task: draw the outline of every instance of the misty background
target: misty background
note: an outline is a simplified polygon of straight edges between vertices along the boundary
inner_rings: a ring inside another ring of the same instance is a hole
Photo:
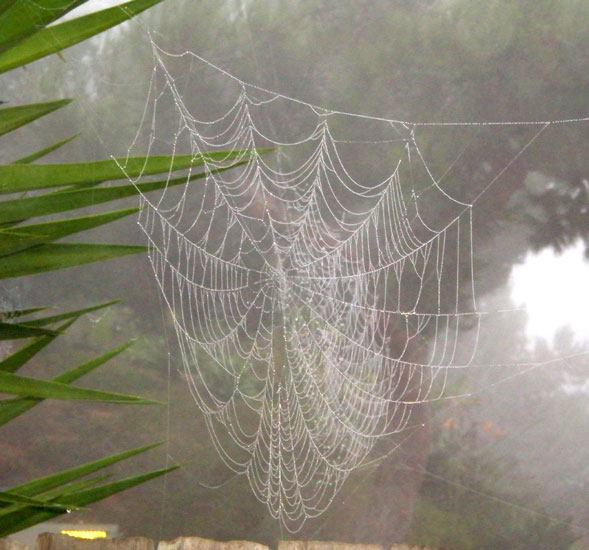
[[[477,344],[479,363],[539,364],[538,368],[466,369],[452,377],[448,393],[468,396],[433,402],[415,413],[424,427],[410,437],[382,443],[386,459],[353,474],[326,514],[308,523],[294,538],[369,542],[400,541],[450,548],[589,548],[589,389],[586,278],[564,280],[547,260],[530,268],[517,284],[525,289],[542,279],[545,303],[529,301],[527,314],[512,294],[513,274],[534,251],[574,256],[566,271],[583,270],[581,259],[589,247],[589,175],[587,153],[588,124],[580,122],[551,126],[475,205],[474,220],[478,306],[481,311],[507,310],[486,323]],[[535,0],[471,2],[467,0],[299,0],[286,3],[269,0],[223,1],[168,0],[137,19],[54,57],[2,77],[0,97],[35,102],[57,97],[76,97],[65,116],[51,115],[18,132],[0,151],[5,160],[18,148],[39,149],[49,141],[81,133],[66,151],[53,152],[49,162],[70,161],[126,154],[139,125],[154,64],[149,37],[170,52],[192,51],[248,82],[330,109],[422,122],[560,120],[587,116],[589,61],[586,39],[589,4],[582,0]],[[47,349],[34,363],[50,377],[64,369],[63,357],[80,362],[107,345],[138,337],[137,343],[112,365],[84,382],[90,387],[133,393],[169,402],[167,407],[129,408],[47,401],[1,433],[0,487],[160,438],[168,440],[164,450],[135,460],[148,468],[181,462],[182,470],[67,517],[73,521],[117,523],[125,534],[165,539],[183,535],[271,542],[288,537],[252,495],[246,479],[228,473],[212,448],[206,428],[180,373],[180,359],[169,318],[160,298],[147,259],[139,256],[32,278],[27,284],[2,284],[0,300],[12,308],[59,299],[65,309],[122,297],[122,304],[76,324],[59,345]],[[425,129],[420,135],[431,165],[440,173],[467,147],[446,183],[454,196],[475,196],[492,174],[505,167],[536,130],[518,127]],[[226,106],[223,79],[203,79],[203,72],[179,62],[173,65],[185,91],[213,114]],[[555,334],[543,339],[529,325],[547,326],[553,318],[551,296],[563,290],[581,313],[566,314]],[[93,240],[143,243],[142,233],[132,220],[99,229]],[[350,157],[359,173],[378,169],[380,149]],[[157,129],[161,151],[169,154],[175,131],[175,113]],[[288,112],[283,112],[275,125],[289,126]]]

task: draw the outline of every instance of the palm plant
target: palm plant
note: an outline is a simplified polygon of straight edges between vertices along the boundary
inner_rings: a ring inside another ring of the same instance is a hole
[[[71,137],[0,166],[0,193],[6,197],[0,201],[0,279],[20,277],[104,260],[145,251],[143,246],[102,243],[61,242],[62,238],[117,220],[136,212],[134,207],[75,217],[63,215],[74,210],[134,195],[139,190],[146,192],[204,177],[204,172],[194,172],[194,167],[203,166],[205,159],[203,155],[188,155],[137,157],[124,160],[126,174],[122,173],[117,159],[58,164],[34,163],[69,142]],[[126,404],[151,404],[155,402],[135,396],[76,387],[72,383],[124,351],[132,343],[126,343],[82,364],[74,366],[50,381],[21,375],[16,372],[84,315],[109,306],[112,302],[47,316],[44,307],[0,312],[0,340],[24,340],[24,345],[0,360],[0,392],[10,396],[0,400],[0,427],[48,398],[55,399],[99,401]],[[162,0],[132,0],[123,5],[64,21],[58,21],[70,11],[89,0],[0,0],[0,74],[62,50],[133,17]],[[164,474],[174,468],[166,468],[106,483],[105,476],[87,477],[103,468],[152,448],[156,444],[129,450],[3,490],[0,494],[0,536],[5,536],[68,511],[91,503]],[[68,104],[69,99],[0,108],[0,137]],[[164,173],[191,168],[191,176],[129,184],[127,178]],[[102,182],[125,179],[124,184],[100,187]],[[52,215],[51,220],[31,223],[31,219]],[[215,153],[207,156],[228,159],[227,154]]]

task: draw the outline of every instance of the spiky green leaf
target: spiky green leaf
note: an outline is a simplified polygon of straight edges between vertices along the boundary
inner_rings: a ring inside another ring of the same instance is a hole
[[[30,314],[45,310],[47,309],[47,306],[40,306],[42,307],[37,307],[18,310],[0,312],[0,318],[5,319],[5,320],[30,315]]]
[[[43,502],[54,502],[59,496],[69,494],[83,490],[93,486],[111,477],[111,474],[103,474],[103,475],[70,483],[47,492],[46,492],[36,498]],[[0,508],[0,517],[6,515],[14,513],[16,511],[21,510],[26,507],[21,504],[10,504]]]
[[[73,368],[53,379],[52,381],[64,384],[69,384],[99,367],[127,349],[134,342],[129,342],[83,364]],[[29,410],[44,400],[43,398],[25,397],[20,398],[10,399],[0,401],[0,426]]]
[[[0,392],[27,397],[32,397],[56,399],[93,401],[128,404],[157,404],[158,402],[130,395],[102,391],[76,387],[61,383],[52,381],[41,380],[0,371]]]
[[[58,193],[53,192],[35,196],[16,199],[0,202],[0,223],[11,223],[34,217],[63,212],[98,204],[132,196],[141,193],[145,193],[184,184],[206,177],[206,173],[202,172],[190,176],[142,183],[108,187],[85,189],[62,190]],[[244,163],[236,163],[228,167],[214,171],[219,172],[238,166]]]
[[[131,245],[97,244],[91,243],[51,243],[37,246],[2,258],[0,265],[0,279],[34,274],[76,266],[105,260],[146,251],[146,247]]]
[[[26,496],[33,496],[45,493],[82,477],[93,473],[121,461],[152,449],[162,444],[162,442],[152,444],[132,449],[81,465],[53,474],[5,490],[13,493]]]
[[[42,498],[49,500],[58,498],[59,496],[74,493],[86,489],[99,483],[113,476],[110,474],[104,474],[102,475],[66,484],[55,489],[54,490],[43,493]]]
[[[41,149],[30,154],[20,158],[14,161],[13,164],[27,164],[39,159],[58,149],[67,144],[79,136],[79,134],[75,134],[65,139],[59,141],[47,147]]]
[[[30,104],[11,107],[0,108],[0,136],[12,131],[62,107],[70,103],[73,100],[67,99],[40,103]]]
[[[76,185],[89,185],[106,181],[140,177],[150,175],[170,172],[204,165],[205,160],[217,163],[230,162],[235,159],[239,159],[249,153],[242,151],[225,152],[221,151],[195,155],[179,155],[172,157],[165,155],[156,155],[148,157],[136,157],[112,159],[78,163],[52,164],[16,164],[0,165],[0,193],[15,193],[38,189]]]
[[[41,500],[0,491],[0,507],[4,504],[17,504],[31,506],[37,508],[44,508],[61,512],[72,508],[71,504],[68,506],[56,503],[48,502]]]
[[[75,19],[54,25],[48,28],[41,29],[16,43],[12,42],[11,47],[0,54],[0,73],[26,64],[35,60],[60,51],[121,23],[131,18],[161,1],[162,0],[133,0],[122,5],[92,13]],[[3,16],[9,15],[8,10]],[[32,4],[28,1],[22,3]],[[73,4],[78,2],[69,2]]]
[[[37,0],[33,2],[25,0],[8,1],[4,9],[0,8],[0,27],[3,31],[0,35],[0,52],[5,51],[27,37],[32,35],[48,24],[58,19],[76,7],[89,0]]]
[[[73,234],[106,224],[138,212],[138,208],[126,209],[81,217],[21,226],[8,230],[0,230],[0,257],[8,255],[37,245],[54,241]]]
[[[40,351],[52,342],[61,332],[66,330],[77,318],[73,318],[59,327],[54,335],[48,335],[39,337],[3,359],[0,363],[0,371],[7,372],[15,372]],[[1,402],[0,407],[5,404],[5,402]]]
[[[83,506],[103,499],[161,476],[178,468],[178,466],[173,466],[143,474],[137,475],[89,489],[61,496],[60,500],[64,503],[73,506]],[[24,529],[30,526],[50,519],[64,512],[48,510],[27,509],[3,516],[0,526],[0,536],[6,536],[11,533]]]
[[[100,310],[121,302],[118,300],[112,300],[107,302],[96,305],[50,316],[32,320],[22,321],[27,326],[44,326],[61,321],[80,317],[80,316]]]
[[[23,324],[10,323],[0,322],[0,340],[8,340],[28,338],[50,335],[57,335],[58,332],[51,330],[27,326]]]

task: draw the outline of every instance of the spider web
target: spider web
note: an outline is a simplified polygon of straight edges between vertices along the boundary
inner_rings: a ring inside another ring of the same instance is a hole
[[[204,178],[191,181],[197,170],[188,172],[181,187],[170,184],[156,200],[142,194],[139,223],[149,242],[152,268],[175,327],[185,376],[221,459],[233,472],[246,475],[255,495],[290,532],[298,531],[306,520],[325,512],[351,472],[366,463],[378,439],[411,429],[412,408],[443,396],[449,371],[474,366],[477,338],[469,339],[470,351],[458,353],[462,331],[478,333],[484,313],[476,308],[473,238],[473,205],[511,163],[467,199],[452,196],[432,174],[415,134],[424,125],[327,110],[245,83],[191,53],[171,55],[154,45],[155,66],[143,120],[132,149],[146,132],[149,153],[165,149],[205,156]],[[198,118],[194,98],[182,92],[187,80],[205,75],[223,83],[225,110],[210,119]],[[381,155],[372,161],[372,175],[381,167],[381,177],[367,181],[352,171],[359,151]],[[513,163],[550,123],[535,123],[530,140],[514,155]],[[277,128],[276,113],[288,112],[288,124]],[[170,67],[191,65],[176,78]],[[162,127],[174,137],[170,142],[161,139]],[[424,341],[433,342],[424,354]]]

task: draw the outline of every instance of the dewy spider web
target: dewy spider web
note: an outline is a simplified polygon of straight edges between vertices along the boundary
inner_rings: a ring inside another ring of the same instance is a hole
[[[149,241],[151,265],[173,321],[190,390],[203,415],[219,456],[232,471],[246,475],[255,494],[290,532],[327,508],[350,473],[365,463],[378,438],[408,430],[413,406],[441,397],[449,369],[471,366],[477,341],[466,359],[456,352],[462,327],[477,331],[484,313],[476,311],[472,238],[472,205],[493,181],[469,203],[451,196],[432,175],[415,138],[415,124],[325,110],[242,82],[191,53],[173,57],[154,46],[156,62],[142,128],[148,128],[150,152],[160,146],[155,134],[165,105],[172,105],[176,115],[172,150],[181,153],[186,145],[194,156],[223,150],[231,153],[205,161],[206,178],[167,188],[156,200],[142,194],[140,224]],[[228,110],[210,121],[195,118],[167,64],[190,61],[192,71],[211,70],[212,79],[227,79],[224,94],[232,97]],[[371,183],[350,174],[342,150],[366,146],[389,148],[382,162],[391,172]],[[351,131],[351,139],[336,139],[332,128],[345,129],[356,124],[378,129],[379,138],[369,142]],[[272,118],[273,109],[288,110],[290,127],[276,130]],[[265,157],[255,149],[277,145],[277,151]],[[235,161],[243,165],[227,172],[222,169]],[[549,123],[540,123],[529,145]],[[425,337],[434,344],[423,354]],[[170,125],[168,109],[164,124]]]

